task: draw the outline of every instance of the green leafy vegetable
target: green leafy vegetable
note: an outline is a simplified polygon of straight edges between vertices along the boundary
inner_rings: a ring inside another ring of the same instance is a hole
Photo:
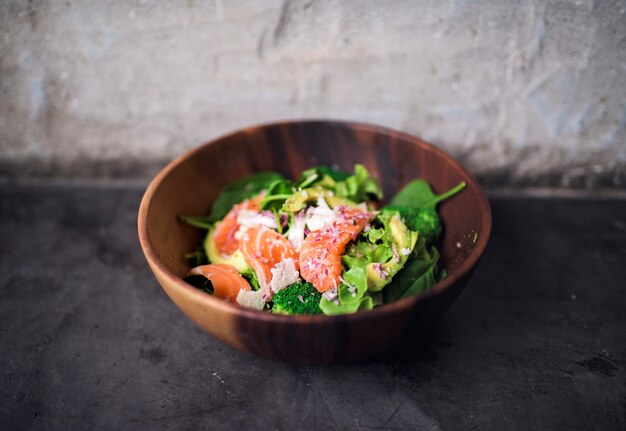
[[[303,281],[289,285],[276,293],[273,298],[273,305],[272,310],[274,313],[294,315],[299,315],[322,314],[319,304],[322,296],[315,288],[312,284]]]
[[[340,169],[336,169],[326,166],[317,166],[303,171],[297,183],[300,188],[305,188],[310,186],[317,182],[325,182],[324,177],[329,177],[326,181],[331,180],[335,182],[343,181],[351,175],[349,173]]]
[[[261,203],[261,209],[279,210],[287,199],[295,192],[295,186],[291,181],[283,179],[274,181],[267,189],[267,193]]]
[[[252,268],[248,266],[248,267],[244,269],[241,273],[241,274],[248,282],[252,288],[255,291],[260,289],[260,285],[258,279],[258,277],[256,273]]]
[[[333,192],[334,195],[351,201],[357,203],[372,199],[382,199],[382,190],[376,179],[370,175],[366,168],[362,165],[356,164],[352,175],[340,170],[336,170],[326,167],[317,167],[304,171],[296,185],[301,189],[304,189],[313,187],[322,188]]]
[[[395,277],[393,283],[388,286],[384,291],[385,303],[393,302],[419,293],[427,289],[440,280],[437,276],[437,265],[439,258],[439,253],[435,247],[428,248],[425,241],[422,237],[418,241],[410,258],[402,270]]]
[[[195,227],[208,230],[212,228],[215,222],[208,216],[189,216],[179,215],[178,218],[181,221]]]
[[[356,202],[360,202],[372,199],[382,199],[382,190],[376,179],[370,175],[366,168],[363,165],[357,164],[355,166],[354,175],[348,177],[344,180],[337,183],[335,193],[340,196]]]
[[[342,181],[349,177],[351,174],[339,168],[335,168],[327,166],[320,166],[316,168],[322,175],[326,175],[330,177],[336,181]]]
[[[185,254],[185,257],[188,261],[191,268],[192,267],[203,265],[209,263],[209,261],[205,251],[202,245],[197,245],[194,252]]]
[[[361,268],[353,268],[343,274],[343,282],[338,286],[337,298],[329,299],[325,294],[318,305],[324,314],[329,315],[351,313],[364,310],[369,310],[373,308],[374,302],[371,296],[367,295],[367,283],[365,270]]]
[[[220,194],[213,204],[208,219],[214,222],[222,219],[230,210],[234,205],[241,202],[245,199],[250,198],[267,189],[277,181],[285,180],[283,176],[275,172],[263,172],[261,173],[253,174],[231,183],[224,187]]]
[[[378,241],[382,239],[385,233],[385,229],[383,228],[372,228],[363,235],[368,239],[370,243],[374,244]]]
[[[435,208],[437,204],[453,196],[462,190],[466,186],[465,182],[460,183],[451,189],[439,195],[435,194],[428,183],[423,180],[414,180],[409,183],[390,200],[390,205],[396,205],[417,208]]]
[[[387,284],[391,283],[394,276],[402,269],[415,245],[418,238],[417,232],[411,231],[403,222],[397,211],[383,210],[371,222],[372,228],[367,232],[361,234],[358,239],[347,247],[342,258],[342,262],[347,269],[356,268],[362,268],[366,270],[367,287],[370,292],[376,292],[382,290]]]
[[[439,195],[435,194],[428,183],[423,180],[413,180],[392,198],[389,205],[384,208],[399,212],[410,229],[419,232],[421,236],[425,238],[428,245],[436,243],[440,237],[443,231],[443,227],[442,222],[436,210],[438,204],[460,192],[465,186],[465,182],[460,183],[451,189]]]

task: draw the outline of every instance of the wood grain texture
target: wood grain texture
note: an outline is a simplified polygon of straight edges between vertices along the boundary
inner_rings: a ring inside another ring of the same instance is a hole
[[[431,321],[445,311],[463,289],[488,242],[491,226],[491,212],[485,196],[472,176],[446,153],[414,137],[381,127],[363,124],[327,121],[301,121],[250,127],[214,140],[174,160],[151,183],[142,201],[138,223],[142,248],[159,282],[181,310],[209,333],[240,349],[271,359],[301,363],[334,363],[359,360],[385,351],[394,345],[407,325]],[[176,221],[177,214],[206,214],[221,188],[229,182],[254,172],[273,170],[295,179],[303,170],[319,164],[335,166],[351,171],[355,163],[363,163],[380,181],[386,197],[391,196],[410,180],[420,178],[427,180],[436,192],[442,192],[465,180],[466,190],[438,207],[445,225],[441,248],[443,264],[449,273],[448,278],[423,294],[365,312],[340,316],[283,316],[249,310],[219,300],[196,290],[182,281],[189,268],[183,256],[200,240],[202,232]]]

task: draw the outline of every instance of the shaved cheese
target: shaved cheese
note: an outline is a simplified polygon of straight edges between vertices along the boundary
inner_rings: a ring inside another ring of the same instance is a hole
[[[270,290],[272,294],[274,294],[288,286],[295,283],[300,279],[299,274],[295,266],[295,261],[291,258],[287,258],[279,262],[274,268],[270,269],[272,276],[270,283]]]
[[[248,308],[258,310],[263,310],[265,303],[262,292],[260,290],[256,291],[250,291],[241,289],[238,294],[236,300],[239,305]]]

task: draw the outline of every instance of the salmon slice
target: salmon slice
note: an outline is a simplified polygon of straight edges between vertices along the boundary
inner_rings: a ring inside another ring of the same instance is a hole
[[[250,291],[251,287],[246,279],[234,268],[228,265],[222,264],[208,264],[192,268],[190,271],[193,274],[203,275],[212,282],[214,290],[213,296],[235,302],[238,294],[240,290]]]
[[[356,239],[359,234],[369,222],[374,214],[354,207],[338,207],[339,217],[331,223],[320,230],[311,232],[303,241],[300,256],[300,274],[304,280],[312,284],[320,293],[338,287],[342,270],[341,257],[348,243]]]
[[[239,248],[239,241],[234,237],[239,228],[238,217],[241,210],[248,210],[259,211],[261,207],[261,202],[265,194],[263,193],[253,198],[247,199],[236,205],[228,212],[224,219],[216,224],[214,236],[214,240],[216,248],[221,254],[228,256],[232,255]]]
[[[246,261],[256,273],[259,280],[260,287],[263,292],[266,299],[270,299],[272,295],[270,288],[270,283],[273,276],[271,270],[284,260],[289,258],[293,260],[297,271],[298,265],[298,255],[293,246],[284,236],[273,230],[263,226],[256,226],[248,229],[241,238],[239,246]]]

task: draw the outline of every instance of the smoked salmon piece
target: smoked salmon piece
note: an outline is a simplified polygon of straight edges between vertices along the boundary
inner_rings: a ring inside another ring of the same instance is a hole
[[[256,226],[248,229],[241,237],[239,247],[246,261],[256,273],[259,280],[260,287],[263,292],[266,299],[270,299],[273,293],[270,289],[270,283],[273,276],[271,270],[285,259],[292,259],[295,265],[295,271],[298,267],[298,255],[293,246],[284,236],[273,230],[263,226]]]
[[[238,294],[240,290],[245,290],[250,291],[251,287],[246,279],[234,268],[228,265],[222,264],[209,264],[191,268],[190,273],[204,276],[211,281],[214,289],[213,296],[235,302]]]
[[[341,257],[348,243],[354,240],[370,221],[374,214],[354,207],[338,207],[339,217],[321,229],[310,233],[303,241],[299,258],[300,274],[304,280],[312,284],[320,293],[338,287],[342,270]]]
[[[240,210],[246,210],[259,211],[261,207],[261,203],[265,194],[263,193],[253,198],[247,199],[236,205],[230,210],[223,220],[216,224],[214,236],[213,236],[216,248],[222,255],[229,256],[233,254],[239,247],[239,241],[234,237],[239,228],[238,217]]]

